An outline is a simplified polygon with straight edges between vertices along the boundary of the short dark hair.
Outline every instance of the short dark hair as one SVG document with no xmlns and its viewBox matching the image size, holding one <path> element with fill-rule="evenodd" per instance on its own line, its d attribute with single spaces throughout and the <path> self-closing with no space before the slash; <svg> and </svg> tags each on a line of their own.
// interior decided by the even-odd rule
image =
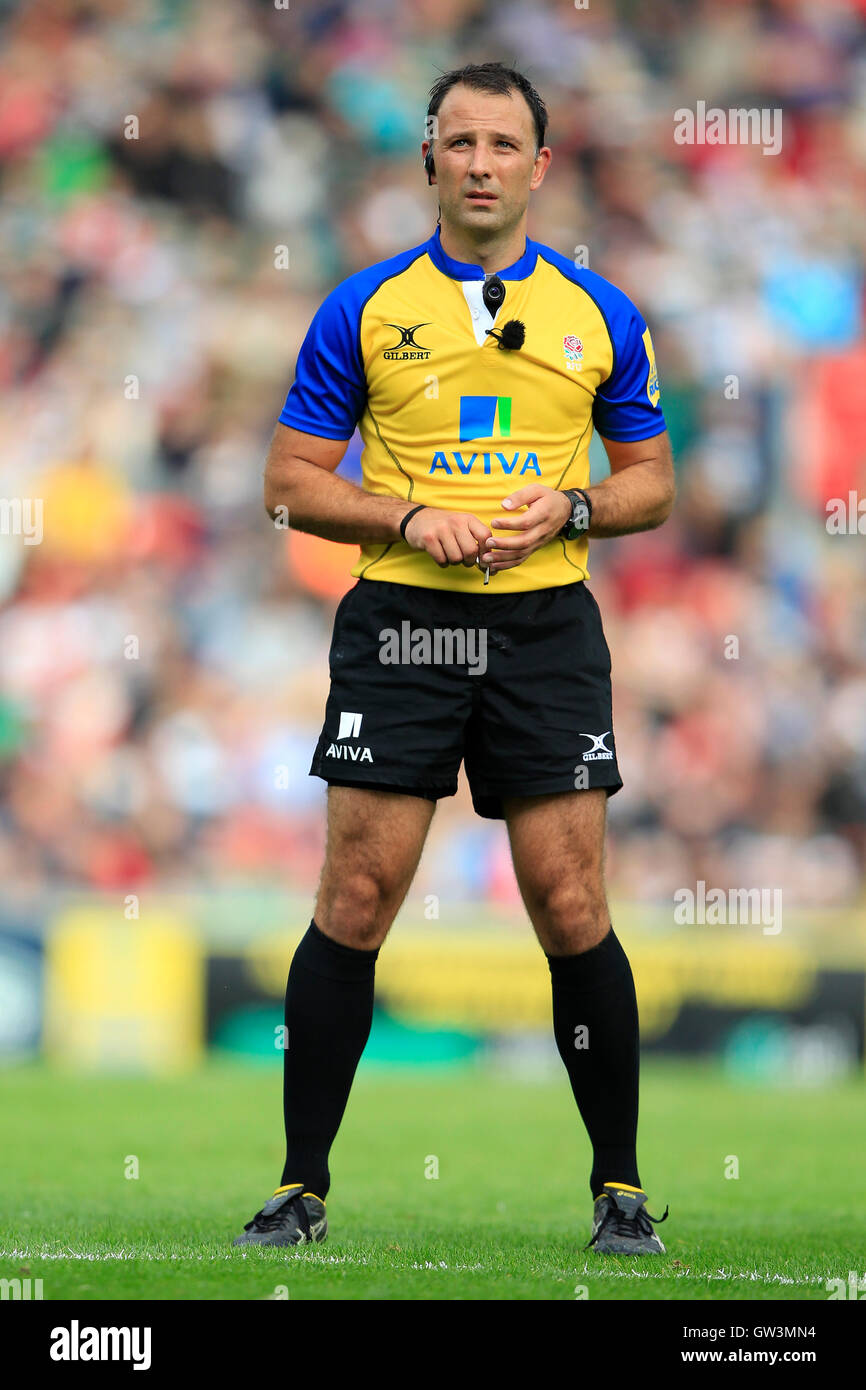
<svg viewBox="0 0 866 1390">
<path fill-rule="evenodd" d="M 427 112 L 428 117 L 437 115 L 446 94 L 456 85 L 464 85 L 474 90 L 504 95 L 516 89 L 522 94 L 529 107 L 534 121 L 537 149 L 544 145 L 548 116 L 546 105 L 534 86 L 522 73 L 499 62 L 488 62 L 480 64 L 468 64 L 461 68 L 452 70 L 440 76 L 430 89 Z"/>
</svg>

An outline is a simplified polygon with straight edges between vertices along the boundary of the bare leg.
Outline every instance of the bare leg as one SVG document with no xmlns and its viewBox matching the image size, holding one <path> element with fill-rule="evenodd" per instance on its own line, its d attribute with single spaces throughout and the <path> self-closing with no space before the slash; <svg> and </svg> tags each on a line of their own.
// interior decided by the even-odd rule
<svg viewBox="0 0 866 1390">
<path fill-rule="evenodd" d="M 344 787 L 330 787 L 329 792 L 326 854 L 315 906 L 315 921 L 323 933 L 347 946 L 368 950 L 381 946 L 414 878 L 436 804 L 420 797 Z"/>
</svg>

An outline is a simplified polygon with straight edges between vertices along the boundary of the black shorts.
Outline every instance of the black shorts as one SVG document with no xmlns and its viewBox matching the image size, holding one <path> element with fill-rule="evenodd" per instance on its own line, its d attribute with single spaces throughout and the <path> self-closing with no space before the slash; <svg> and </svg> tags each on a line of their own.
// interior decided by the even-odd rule
<svg viewBox="0 0 866 1390">
<path fill-rule="evenodd" d="M 360 578 L 338 605 L 330 650 L 331 683 L 324 724 L 309 773 L 334 784 L 397 791 L 433 799 L 456 794 L 459 765 L 464 760 L 475 812 L 486 818 L 503 818 L 502 798 L 602 787 L 611 795 L 623 785 L 617 767 L 612 719 L 610 657 L 597 604 L 584 582 L 514 594 L 465 594 Z"/>
</svg>

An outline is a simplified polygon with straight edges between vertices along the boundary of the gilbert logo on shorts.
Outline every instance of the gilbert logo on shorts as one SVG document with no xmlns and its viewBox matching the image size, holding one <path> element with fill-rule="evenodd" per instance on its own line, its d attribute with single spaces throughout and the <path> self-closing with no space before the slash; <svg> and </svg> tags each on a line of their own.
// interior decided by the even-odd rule
<svg viewBox="0 0 866 1390">
<path fill-rule="evenodd" d="M 598 760 L 612 760 L 614 755 L 606 746 L 604 740 L 611 735 L 611 730 L 599 735 L 582 732 L 579 736 L 590 740 L 592 745 L 582 756 L 584 762 Z"/>
<path fill-rule="evenodd" d="M 351 762 L 374 762 L 370 747 L 358 747 L 344 741 L 359 738 L 363 717 L 363 713 L 341 711 L 337 740 L 329 745 L 325 757 Z"/>
</svg>

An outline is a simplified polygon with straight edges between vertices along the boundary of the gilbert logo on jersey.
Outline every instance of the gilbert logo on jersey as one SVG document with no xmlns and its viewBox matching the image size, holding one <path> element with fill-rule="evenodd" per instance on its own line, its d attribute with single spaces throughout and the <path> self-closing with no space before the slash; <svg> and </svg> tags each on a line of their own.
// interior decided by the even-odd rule
<svg viewBox="0 0 866 1390">
<path fill-rule="evenodd" d="M 430 357 L 430 351 L 415 341 L 415 333 L 431 324 L 421 323 L 408 327 L 404 327 L 394 323 L 384 325 L 400 334 L 400 341 L 384 351 L 382 356 L 386 360 L 425 360 Z"/>
</svg>

